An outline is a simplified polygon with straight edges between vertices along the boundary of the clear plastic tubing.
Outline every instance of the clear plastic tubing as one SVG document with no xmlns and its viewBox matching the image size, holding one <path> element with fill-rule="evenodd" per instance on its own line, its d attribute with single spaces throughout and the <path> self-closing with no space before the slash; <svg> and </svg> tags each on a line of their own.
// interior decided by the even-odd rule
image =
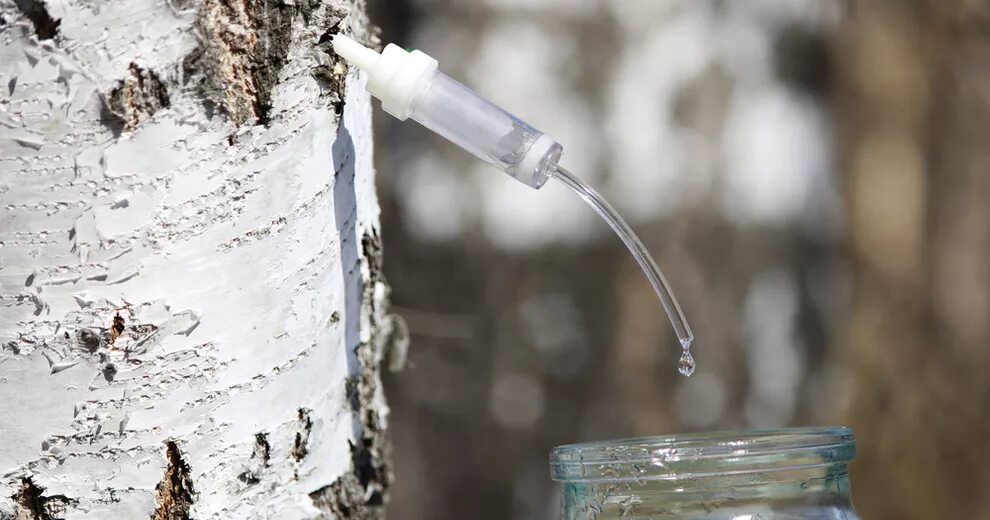
<svg viewBox="0 0 990 520">
<path fill-rule="evenodd" d="M 680 373 L 690 375 L 694 369 L 694 361 L 689 351 L 693 338 L 692 332 L 669 285 L 643 244 L 623 219 L 598 193 L 558 164 L 563 149 L 557 141 L 522 121 L 441 72 L 435 59 L 417 50 L 407 51 L 393 44 L 387 45 L 381 54 L 343 35 L 335 35 L 333 42 L 335 52 L 368 74 L 368 91 L 381 101 L 383 109 L 400 120 L 413 119 L 488 163 L 533 188 L 539 189 L 551 178 L 555 177 L 585 200 L 619 236 L 644 271 L 660 300 L 684 351 L 679 364 Z"/>
<path fill-rule="evenodd" d="M 599 214 L 619 237 L 633 256 L 646 275 L 659 298 L 684 351 L 688 351 L 693 341 L 694 336 L 679 304 L 669 284 L 643 243 L 611 205 L 593 189 L 565 168 L 558 165 L 552 177 L 558 180 L 580 196 L 584 200 Z"/>
</svg>

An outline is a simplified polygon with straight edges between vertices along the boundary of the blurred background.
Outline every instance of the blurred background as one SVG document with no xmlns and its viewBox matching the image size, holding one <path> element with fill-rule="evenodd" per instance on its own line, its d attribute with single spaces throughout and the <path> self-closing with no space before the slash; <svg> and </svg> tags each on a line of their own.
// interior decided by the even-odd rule
<svg viewBox="0 0 990 520">
<path fill-rule="evenodd" d="M 866 519 L 990 518 L 990 78 L 990 5 L 985 1 L 947 0 L 369 0 L 383 41 L 421 49 L 436 57 L 445 71 L 559 140 L 565 147 L 564 165 L 600 189 L 636 229 L 671 282 L 697 337 L 694 350 L 699 369 L 689 380 L 676 374 L 679 345 L 647 281 L 616 237 L 580 200 L 553 182 L 538 192 L 519 184 L 416 125 L 378 115 L 376 143 L 387 273 L 396 312 L 407 320 L 412 336 L 408 370 L 387 377 L 396 475 L 389 518 L 400 520 L 469 518 L 487 520 L 556 518 L 559 493 L 548 472 L 548 450 L 558 444 L 661 433 L 847 423 L 857 432 L 859 457 L 853 468 L 854 502 Z"/>
</svg>

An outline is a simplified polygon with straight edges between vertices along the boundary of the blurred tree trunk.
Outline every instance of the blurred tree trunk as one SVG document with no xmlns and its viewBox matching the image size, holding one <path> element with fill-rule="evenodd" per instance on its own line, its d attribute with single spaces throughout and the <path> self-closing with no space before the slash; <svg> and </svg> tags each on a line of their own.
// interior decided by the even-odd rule
<svg viewBox="0 0 990 520">
<path fill-rule="evenodd" d="M 142 0 L 102 3 L 78 1 L 0 0 L 0 392 L 0 519 L 98 518 L 123 519 L 382 517 L 389 476 L 384 435 L 387 412 L 379 379 L 388 291 L 381 276 L 377 202 L 373 181 L 369 101 L 362 81 L 334 60 L 323 46 L 335 31 L 367 36 L 363 2 L 346 0 L 311 1 Z"/>
<path fill-rule="evenodd" d="M 990 518 L 988 427 L 986 412 L 990 403 L 990 64 L 990 4 L 958 0 L 899 1 L 853 0 L 848 20 L 841 35 L 840 111 L 848 223 L 855 278 L 853 317 L 846 349 L 854 373 L 849 420 L 858 434 L 860 455 L 854 469 L 854 486 L 865 491 L 854 496 L 864 519 Z"/>
</svg>

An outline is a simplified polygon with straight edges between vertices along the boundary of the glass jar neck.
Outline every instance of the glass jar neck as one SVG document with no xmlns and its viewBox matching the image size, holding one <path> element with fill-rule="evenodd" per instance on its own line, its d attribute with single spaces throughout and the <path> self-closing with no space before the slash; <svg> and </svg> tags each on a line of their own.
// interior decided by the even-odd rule
<svg viewBox="0 0 990 520">
<path fill-rule="evenodd" d="M 746 474 L 690 477 L 674 480 L 619 480 L 607 482 L 569 482 L 564 484 L 561 508 L 561 520 L 643 520 L 704 519 L 708 520 L 857 519 L 852 506 L 847 464 L 837 463 L 825 466 Z"/>
<path fill-rule="evenodd" d="M 551 454 L 551 472 L 554 479 L 563 483 L 562 520 L 655 519 L 762 520 L 804 519 L 855 519 L 849 494 L 848 463 L 855 457 L 855 440 L 849 428 L 800 428 L 746 432 L 724 432 L 618 440 L 556 447 Z"/>
</svg>

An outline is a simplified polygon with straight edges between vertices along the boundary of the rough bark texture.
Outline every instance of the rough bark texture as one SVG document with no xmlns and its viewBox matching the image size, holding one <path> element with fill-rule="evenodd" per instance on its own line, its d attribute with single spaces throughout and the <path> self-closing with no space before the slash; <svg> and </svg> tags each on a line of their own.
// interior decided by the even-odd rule
<svg viewBox="0 0 990 520">
<path fill-rule="evenodd" d="M 369 102 L 362 82 L 325 51 L 329 36 L 341 30 L 368 41 L 363 1 L 128 0 L 108 3 L 0 0 L 0 399 L 0 518 L 151 518 L 155 519 L 381 517 L 390 478 L 384 434 L 387 414 L 377 370 L 390 336 L 383 327 L 389 292 L 381 275 L 377 201 L 373 186 Z"/>
<path fill-rule="evenodd" d="M 843 136 L 851 252 L 855 269 L 854 305 L 847 353 L 855 372 L 849 422 L 857 429 L 859 458 L 853 470 L 856 504 L 865 519 L 987 518 L 990 513 L 990 457 L 985 446 L 988 434 L 986 411 L 990 405 L 990 236 L 990 152 L 986 146 L 990 141 L 990 84 L 988 23 L 990 12 L 987 2 L 945 1 L 853 1 L 842 40 Z"/>
</svg>

